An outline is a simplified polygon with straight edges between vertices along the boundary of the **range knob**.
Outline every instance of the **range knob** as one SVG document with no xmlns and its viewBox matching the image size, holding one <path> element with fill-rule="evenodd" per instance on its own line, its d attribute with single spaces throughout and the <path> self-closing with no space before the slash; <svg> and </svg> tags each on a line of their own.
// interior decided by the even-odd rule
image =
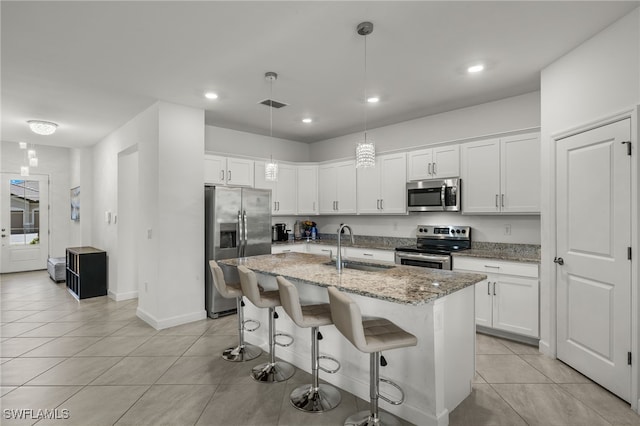
<svg viewBox="0 0 640 426">
<path fill-rule="evenodd" d="M 457 229 L 456 232 L 458 234 L 460 234 L 461 230 L 460 232 L 460 229 Z"/>
<path fill-rule="evenodd" d="M 455 231 L 454 229 L 450 229 L 450 233 L 452 234 L 456 232 Z"/>
<path fill-rule="evenodd" d="M 466 231 L 464 228 L 462 231 L 462 234 L 465 234 L 466 232 Z"/>
</svg>

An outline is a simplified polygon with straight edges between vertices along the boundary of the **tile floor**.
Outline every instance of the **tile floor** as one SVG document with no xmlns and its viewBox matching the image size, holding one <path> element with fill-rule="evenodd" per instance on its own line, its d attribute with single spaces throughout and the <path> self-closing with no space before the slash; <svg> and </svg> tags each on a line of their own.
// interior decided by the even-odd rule
<svg viewBox="0 0 640 426">
<path fill-rule="evenodd" d="M 77 301 L 68 294 L 64 285 L 51 282 L 45 271 L 0 275 L 0 405 L 3 410 L 0 421 L 3 425 L 19 424 L 112 425 L 341 425 L 348 415 L 367 408 L 367 403 L 344 391 L 340 407 L 322 415 L 311 415 L 297 411 L 288 403 L 288 395 L 295 386 L 309 381 L 311 376 L 300 370 L 287 382 L 271 385 L 256 383 L 247 374 L 249 366 L 267 360 L 266 355 L 250 363 L 234 364 L 222 360 L 218 353 L 235 342 L 235 317 L 201 321 L 161 331 L 154 330 L 135 316 L 136 300 L 115 302 L 105 297 Z M 472 394 L 450 414 L 450 425 L 586 425 L 640 425 L 640 417 L 631 411 L 628 405 L 564 364 L 540 355 L 536 348 L 483 335 L 477 335 L 477 372 Z M 58 409 L 61 418 L 68 409 L 69 418 L 56 420 L 8 420 L 4 409 Z"/>
</svg>

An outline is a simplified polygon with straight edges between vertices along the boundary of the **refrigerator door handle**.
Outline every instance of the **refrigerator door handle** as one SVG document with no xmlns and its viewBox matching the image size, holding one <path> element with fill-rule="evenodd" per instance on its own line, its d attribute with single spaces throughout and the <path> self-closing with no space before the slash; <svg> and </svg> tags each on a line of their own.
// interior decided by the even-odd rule
<svg viewBox="0 0 640 426">
<path fill-rule="evenodd" d="M 238 257 L 242 257 L 242 253 L 243 243 L 244 240 L 243 233 L 242 214 L 240 210 L 238 212 L 238 239 L 237 243 L 238 253 Z"/>
<path fill-rule="evenodd" d="M 248 224 L 247 223 L 247 214 L 245 209 L 243 212 L 243 220 L 244 230 L 243 235 L 244 239 L 242 253 L 243 258 L 245 255 L 247 243 Z"/>
</svg>

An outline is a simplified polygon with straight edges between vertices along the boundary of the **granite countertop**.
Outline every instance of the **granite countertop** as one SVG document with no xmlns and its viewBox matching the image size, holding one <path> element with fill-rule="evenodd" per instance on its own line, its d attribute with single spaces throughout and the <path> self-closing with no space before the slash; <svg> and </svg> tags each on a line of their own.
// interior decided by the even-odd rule
<svg viewBox="0 0 640 426">
<path fill-rule="evenodd" d="M 510 261 L 530 263 L 540 263 L 540 245 L 522 244 L 494 243 L 482 242 L 472 242 L 472 248 L 468 250 L 464 250 L 457 252 L 451 254 L 456 257 L 474 257 Z"/>
<path fill-rule="evenodd" d="M 323 287 L 334 286 L 347 292 L 402 304 L 415 305 L 422 305 L 486 279 L 486 275 L 471 273 L 444 271 L 436 269 L 397 265 L 391 263 L 377 262 L 393 268 L 372 272 L 344 268 L 339 274 L 334 264 L 327 265 L 327 256 L 299 253 L 283 253 L 281 254 L 265 255 L 234 259 L 221 260 L 217 263 L 233 266 L 242 265 L 256 272 L 274 276 L 281 275 L 289 279 Z"/>
</svg>

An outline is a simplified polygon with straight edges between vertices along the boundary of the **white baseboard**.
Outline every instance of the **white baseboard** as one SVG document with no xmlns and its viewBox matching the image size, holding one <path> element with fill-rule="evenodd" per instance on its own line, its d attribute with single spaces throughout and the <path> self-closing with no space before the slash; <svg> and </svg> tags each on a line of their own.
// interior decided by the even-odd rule
<svg viewBox="0 0 640 426">
<path fill-rule="evenodd" d="M 555 358 L 555 354 L 552 350 L 548 342 L 543 340 L 540 340 L 539 345 L 539 350 L 542 354 Z"/>
<path fill-rule="evenodd" d="M 195 312 L 162 319 L 156 318 L 139 307 L 138 307 L 136 311 L 137 316 L 157 330 L 160 330 L 184 324 L 208 318 L 205 309 Z"/>
<path fill-rule="evenodd" d="M 125 300 L 134 299 L 138 297 L 138 291 L 127 292 L 121 293 L 116 293 L 110 290 L 108 292 L 108 297 L 116 301 L 121 301 Z"/>
</svg>

